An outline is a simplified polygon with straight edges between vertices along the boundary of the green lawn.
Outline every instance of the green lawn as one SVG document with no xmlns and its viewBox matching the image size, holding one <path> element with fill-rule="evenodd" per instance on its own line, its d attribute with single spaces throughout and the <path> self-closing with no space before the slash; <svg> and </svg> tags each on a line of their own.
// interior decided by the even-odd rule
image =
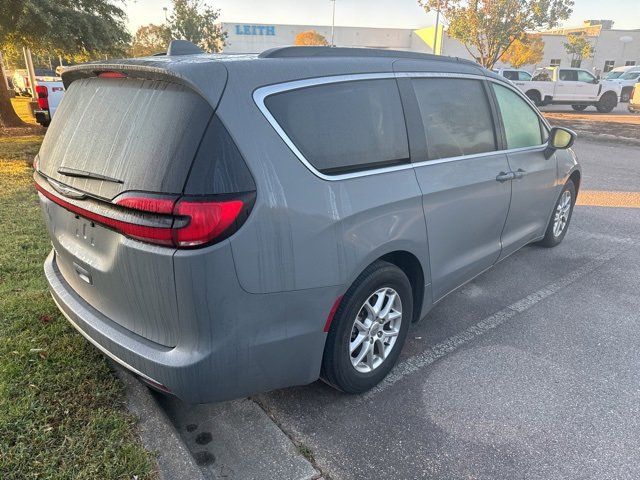
<svg viewBox="0 0 640 480">
<path fill-rule="evenodd" d="M 153 456 L 142 447 L 136 432 L 135 419 L 125 410 L 122 386 L 110 370 L 102 355 L 70 326 L 56 308 L 47 291 L 42 264 L 51 247 L 38 206 L 36 194 L 32 185 L 32 170 L 27 162 L 37 151 L 42 138 L 38 136 L 0 138 L 0 479 L 133 479 L 135 475 L 140 479 L 156 478 Z"/>
</svg>

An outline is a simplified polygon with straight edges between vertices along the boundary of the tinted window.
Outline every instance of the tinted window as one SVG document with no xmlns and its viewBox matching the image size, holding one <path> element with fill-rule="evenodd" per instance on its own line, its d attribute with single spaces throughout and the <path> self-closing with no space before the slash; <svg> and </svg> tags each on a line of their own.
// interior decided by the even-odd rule
<svg viewBox="0 0 640 480">
<path fill-rule="evenodd" d="M 585 71 L 581 70 L 577 70 L 577 78 L 579 82 L 594 83 L 595 81 L 595 77 L 589 73 Z"/>
<path fill-rule="evenodd" d="M 264 100 L 268 109 L 292 141 L 309 162 L 321 172 L 331 174 L 409 162 L 409 157 L 406 128 L 398 90 L 395 80 L 383 79 L 326 84 L 275 94 Z"/>
<path fill-rule="evenodd" d="M 519 80 L 522 81 L 530 81 L 532 77 L 528 72 L 524 72 L 520 71 L 522 72 L 518 72 Z"/>
<path fill-rule="evenodd" d="M 533 110 L 519 95 L 507 88 L 496 84 L 492 84 L 497 99 L 505 130 L 507 145 L 509 149 L 540 145 L 542 143 L 540 121 L 538 116 Z"/>
<path fill-rule="evenodd" d="M 503 76 L 508 79 L 513 81 L 514 80 L 518 80 L 518 72 L 514 71 L 503 71 Z"/>
<path fill-rule="evenodd" d="M 490 107 L 482 83 L 475 80 L 445 78 L 427 78 L 423 79 L 412 79 L 420 112 L 426 133 L 429 158 L 434 159 L 474 154 L 495 150 L 496 146 Z"/>
<path fill-rule="evenodd" d="M 559 75 L 559 77 L 558 77 L 560 81 L 577 81 L 577 72 L 574 70 L 560 70 Z"/>
</svg>

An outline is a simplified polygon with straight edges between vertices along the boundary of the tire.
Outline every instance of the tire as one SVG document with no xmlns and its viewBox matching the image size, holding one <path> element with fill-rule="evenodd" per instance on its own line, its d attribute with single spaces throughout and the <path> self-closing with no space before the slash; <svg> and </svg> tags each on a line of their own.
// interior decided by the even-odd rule
<svg viewBox="0 0 640 480">
<path fill-rule="evenodd" d="M 409 280 L 402 270 L 393 264 L 383 261 L 376 261 L 359 276 L 344 295 L 336 312 L 326 339 L 322 365 L 321 378 L 335 388 L 346 393 L 361 393 L 374 387 L 388 374 L 395 364 L 405 341 L 409 326 L 412 320 L 413 305 L 412 288 Z M 388 313 L 382 321 L 375 315 L 374 311 L 384 314 L 389 306 Z M 383 359 L 381 353 L 385 354 Z"/>
<path fill-rule="evenodd" d="M 545 237 L 537 244 L 549 248 L 554 247 L 561 243 L 565 236 L 568 229 L 575 203 L 576 195 L 575 185 L 572 180 L 568 180 L 564 186 L 554 207 L 554 209 L 545 233 Z M 556 228 L 556 221 L 561 221 L 564 216 L 564 220 L 560 229 Z M 569 201 L 568 205 L 565 203 L 567 194 L 569 197 Z"/>
<path fill-rule="evenodd" d="M 526 96 L 538 107 L 542 105 L 542 99 L 540 95 L 537 91 L 533 90 L 526 92 Z"/>
<path fill-rule="evenodd" d="M 612 111 L 616 107 L 618 102 L 616 94 L 612 92 L 607 92 L 599 100 L 596 105 L 597 111 L 601 113 L 608 113 Z"/>
<path fill-rule="evenodd" d="M 574 111 L 584 111 L 587 107 L 587 105 L 581 105 L 577 104 L 579 105 L 571 105 L 571 106 Z"/>
</svg>

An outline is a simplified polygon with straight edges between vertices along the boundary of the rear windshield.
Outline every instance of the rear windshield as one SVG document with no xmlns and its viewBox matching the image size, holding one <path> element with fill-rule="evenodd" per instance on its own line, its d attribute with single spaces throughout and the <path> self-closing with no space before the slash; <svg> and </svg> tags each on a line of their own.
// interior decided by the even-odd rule
<svg viewBox="0 0 640 480">
<path fill-rule="evenodd" d="M 130 190 L 169 193 L 181 193 L 192 162 L 208 122 L 213 113 L 212 108 L 198 95 L 184 86 L 163 81 L 128 78 L 124 79 L 109 79 L 91 78 L 78 80 L 72 83 L 54 117 L 40 150 L 40 169 L 47 175 L 65 184 L 99 197 L 110 199 L 122 192 Z"/>
</svg>

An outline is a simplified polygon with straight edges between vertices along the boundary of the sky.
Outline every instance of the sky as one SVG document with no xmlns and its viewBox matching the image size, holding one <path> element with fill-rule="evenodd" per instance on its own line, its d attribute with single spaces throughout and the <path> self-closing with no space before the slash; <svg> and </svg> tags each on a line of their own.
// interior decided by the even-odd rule
<svg viewBox="0 0 640 480">
<path fill-rule="evenodd" d="M 207 0 L 208 4 L 221 10 L 221 21 L 249 23 L 330 25 L 332 2 L 328 0 Z M 425 13 L 416 0 L 336 0 L 336 25 L 399 28 L 415 28 L 433 25 L 435 21 L 435 15 Z M 614 29 L 640 29 L 640 0 L 574 0 L 573 14 L 562 26 L 579 26 L 584 19 L 614 19 Z M 161 23 L 164 19 L 163 7 L 170 7 L 170 0 L 126 0 L 126 10 L 128 15 L 129 29 L 133 32 L 141 25 L 149 23 Z"/>
</svg>

